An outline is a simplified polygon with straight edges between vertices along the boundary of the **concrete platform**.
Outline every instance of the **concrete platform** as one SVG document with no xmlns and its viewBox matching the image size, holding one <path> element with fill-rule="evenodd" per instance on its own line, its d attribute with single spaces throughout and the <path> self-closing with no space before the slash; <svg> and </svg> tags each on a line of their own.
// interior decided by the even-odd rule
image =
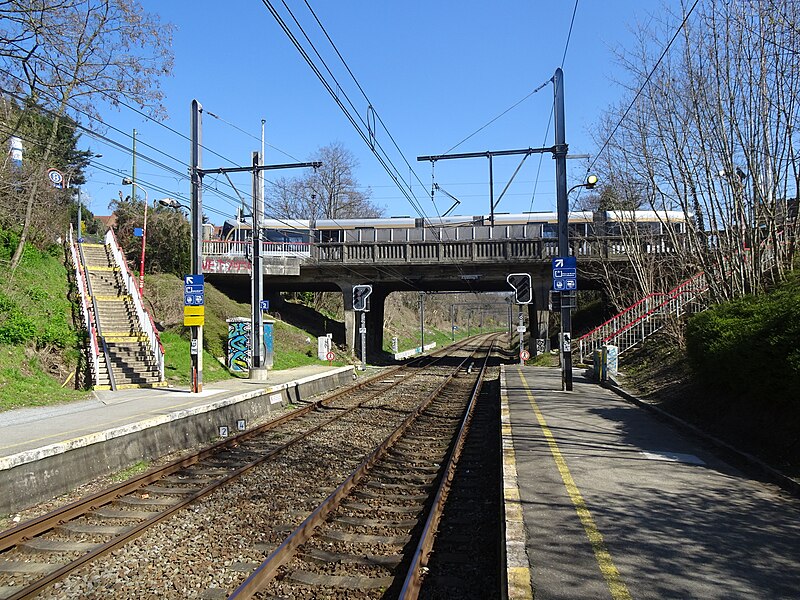
<svg viewBox="0 0 800 600">
<path fill-rule="evenodd" d="M 776 487 L 754 479 L 721 460 L 697 438 L 689 437 L 611 392 L 575 374 L 574 392 L 562 392 L 559 369 L 512 366 L 502 369 L 502 399 L 508 595 L 509 599 L 636 598 L 797 598 L 800 583 L 800 501 Z"/>
<path fill-rule="evenodd" d="M 323 365 L 269 372 L 268 381 L 230 380 L 204 385 L 202 392 L 193 395 L 188 388 L 158 388 L 95 392 L 92 399 L 55 406 L 24 408 L 0 413 L 0 514 L 7 514 L 63 493 L 93 478 L 123 469 L 141 460 L 148 460 L 213 439 L 219 435 L 219 426 L 226 426 L 234 433 L 238 420 L 243 419 L 249 424 L 288 405 L 353 381 L 355 372 L 352 366 L 333 368 Z"/>
</svg>

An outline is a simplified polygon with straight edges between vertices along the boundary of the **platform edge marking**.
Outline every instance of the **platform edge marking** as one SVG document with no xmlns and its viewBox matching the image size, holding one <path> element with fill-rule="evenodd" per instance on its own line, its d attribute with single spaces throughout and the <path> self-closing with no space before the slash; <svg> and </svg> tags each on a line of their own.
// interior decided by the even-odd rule
<svg viewBox="0 0 800 600">
<path fill-rule="evenodd" d="M 505 365 L 501 365 L 500 381 L 501 385 L 501 431 L 503 454 L 503 475 L 507 593 L 508 600 L 533 600 L 532 574 L 526 550 L 526 534 L 518 481 L 518 474 L 516 466 L 516 459 L 513 442 L 506 382 Z"/>
<path fill-rule="evenodd" d="M 613 561 L 602 535 L 593 519 L 587 505 L 574 480 L 563 456 L 551 431 L 548 426 L 523 373 L 520 371 L 521 382 L 548 445 L 568 494 L 573 504 L 593 550 L 597 563 L 609 589 L 613 600 L 633 600 L 629 591 Z"/>
</svg>

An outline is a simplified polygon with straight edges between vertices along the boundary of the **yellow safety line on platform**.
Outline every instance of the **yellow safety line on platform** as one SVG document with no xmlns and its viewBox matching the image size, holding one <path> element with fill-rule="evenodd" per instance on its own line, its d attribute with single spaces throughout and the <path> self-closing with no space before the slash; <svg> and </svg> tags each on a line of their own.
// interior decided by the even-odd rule
<svg viewBox="0 0 800 600">
<path fill-rule="evenodd" d="M 501 427 L 503 462 L 503 473 L 505 525 L 507 596 L 508 600 L 533 600 L 533 595 L 531 571 L 526 549 L 526 535 L 520 494 L 518 484 L 518 474 L 514 449 L 506 382 L 505 366 L 501 366 Z"/>
<path fill-rule="evenodd" d="M 539 425 L 545 437 L 568 494 L 573 504 L 592 547 L 601 572 L 607 584 L 613 600 L 631 600 L 632 597 L 619 572 L 615 566 L 601 534 L 591 515 L 587 505 L 578 488 L 551 432 L 535 400 L 532 392 L 522 371 L 520 369 L 520 378 Z"/>
</svg>

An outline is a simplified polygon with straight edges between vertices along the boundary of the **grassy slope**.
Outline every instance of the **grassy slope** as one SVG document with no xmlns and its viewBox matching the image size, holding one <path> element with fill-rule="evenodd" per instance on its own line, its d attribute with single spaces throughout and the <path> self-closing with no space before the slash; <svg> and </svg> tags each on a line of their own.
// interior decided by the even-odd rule
<svg viewBox="0 0 800 600">
<path fill-rule="evenodd" d="M 74 389 L 73 376 L 78 366 L 79 355 L 77 337 L 71 326 L 72 307 L 67 297 L 68 287 L 62 256 L 56 248 L 51 255 L 28 246 L 18 269 L 12 274 L 7 267 L 13 247 L 8 243 L 1 243 L 0 248 L 0 311 L 0 334 L 5 341 L 0 343 L 0 410 L 21 406 L 48 404 L 85 398 L 88 393 Z"/>
<path fill-rule="evenodd" d="M 40 252 L 29 246 L 18 270 L 11 276 L 7 269 L 0 268 L 0 331 L 26 331 L 29 339 L 15 343 L 0 343 L 0 410 L 25 406 L 49 404 L 87 398 L 91 392 L 75 389 L 75 375 L 79 369 L 80 353 L 77 334 L 72 325 L 73 306 L 68 299 L 67 273 L 62 249 L 56 246 L 50 254 Z M 157 324 L 165 350 L 165 370 L 168 381 L 175 385 L 187 385 L 190 378 L 189 331 L 182 326 L 183 312 L 183 280 L 171 274 L 146 275 L 145 286 L 145 303 Z M 227 329 L 226 317 L 249 317 L 249 305 L 235 302 L 209 285 L 206 290 L 206 324 L 204 328 L 203 378 L 205 383 L 232 377 L 216 358 L 225 356 Z M 320 363 L 316 357 L 316 340 L 304 331 L 278 320 L 274 325 L 275 370 Z M 419 342 L 418 316 L 415 310 L 399 311 L 398 307 L 387 306 L 387 320 L 393 324 L 387 329 L 384 348 L 390 350 L 392 335 L 398 335 L 400 351 L 416 347 Z M 435 341 L 439 347 L 450 342 L 449 320 L 442 318 L 426 327 L 426 344 Z M 14 245 L 0 238 L 0 265 L 7 264 Z M 334 364 L 347 364 L 347 357 L 340 351 Z M 465 336 L 467 331 L 458 331 L 459 337 Z M 469 332 L 474 335 L 479 331 L 474 328 Z"/>
<path fill-rule="evenodd" d="M 28 406 L 51 404 L 90 397 L 90 391 L 75 389 L 75 375 L 79 368 L 78 336 L 72 325 L 73 307 L 68 298 L 69 289 L 62 250 L 54 249 L 52 253 L 42 253 L 29 246 L 19 267 L 12 277 L 8 269 L 0 269 L 0 333 L 5 332 L 7 342 L 0 342 L 0 410 Z M 190 363 L 188 330 L 182 326 L 182 281 L 177 276 L 162 275 L 147 275 L 145 285 L 145 303 L 162 331 L 161 337 L 165 350 L 165 370 L 168 382 L 178 385 L 188 384 L 190 377 Z M 226 318 L 249 315 L 249 306 L 232 301 L 211 286 L 207 286 L 206 325 L 204 329 L 204 383 L 232 377 L 215 357 L 224 357 L 227 334 Z M 306 332 L 278 321 L 275 325 L 275 370 L 317 363 L 315 340 L 308 344 Z M 8 264 L 13 247 L 10 243 L 0 244 L 0 264 Z"/>
<path fill-rule="evenodd" d="M 172 274 L 146 275 L 145 290 L 146 304 L 159 328 L 164 329 L 161 335 L 165 351 L 165 367 L 167 379 L 174 384 L 187 384 L 190 376 L 189 333 L 182 325 L 183 313 L 183 281 Z M 237 317 L 249 317 L 249 304 L 237 303 L 207 283 L 205 296 L 206 304 L 206 316 L 204 330 L 204 345 L 205 351 L 203 365 L 204 383 L 230 377 L 218 359 L 225 359 L 228 330 L 226 319 Z M 281 321 L 277 321 L 274 326 L 274 344 L 275 352 L 273 368 L 277 370 L 310 364 L 320 364 L 316 357 L 316 339 L 306 342 L 309 337 L 306 332 Z M 333 364 L 344 364 L 341 360 Z"/>
</svg>

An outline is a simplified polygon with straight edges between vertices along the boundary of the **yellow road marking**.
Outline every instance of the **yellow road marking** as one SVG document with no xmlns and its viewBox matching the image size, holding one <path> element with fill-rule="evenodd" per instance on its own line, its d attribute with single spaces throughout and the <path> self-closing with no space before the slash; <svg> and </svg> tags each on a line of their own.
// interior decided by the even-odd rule
<svg viewBox="0 0 800 600">
<path fill-rule="evenodd" d="M 615 566 L 601 534 L 591 515 L 587 505 L 574 481 L 564 458 L 559 449 L 555 439 L 546 422 L 534 398 L 523 372 L 520 370 L 519 374 L 525 391 L 550 450 L 567 491 L 586 533 L 592 547 L 598 565 L 614 600 L 631 600 L 632 598 L 619 572 Z"/>
</svg>

